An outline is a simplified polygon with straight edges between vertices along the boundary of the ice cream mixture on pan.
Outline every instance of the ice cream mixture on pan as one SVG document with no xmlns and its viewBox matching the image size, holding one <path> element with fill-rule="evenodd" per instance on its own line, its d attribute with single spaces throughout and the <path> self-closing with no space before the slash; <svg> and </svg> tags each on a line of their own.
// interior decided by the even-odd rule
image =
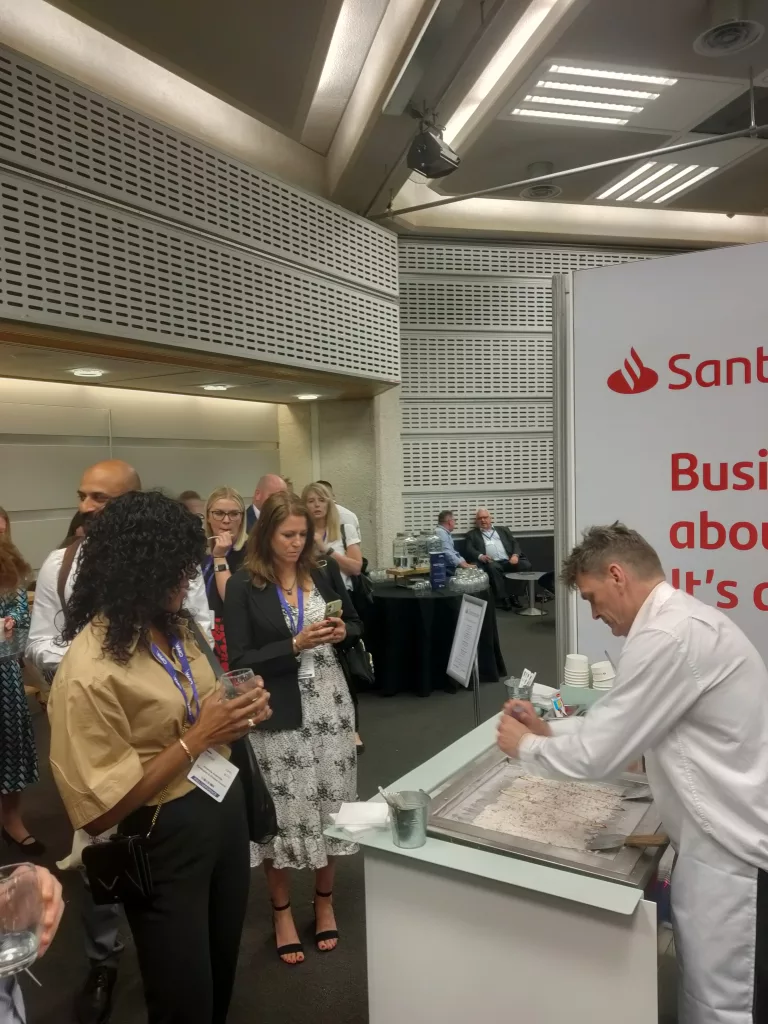
<svg viewBox="0 0 768 1024">
<path fill-rule="evenodd" d="M 523 775 L 501 791 L 497 799 L 482 810 L 473 820 L 474 825 L 535 842 L 571 850 L 586 851 L 588 841 L 617 815 L 622 803 L 622 789 L 614 785 L 574 782 Z"/>
</svg>

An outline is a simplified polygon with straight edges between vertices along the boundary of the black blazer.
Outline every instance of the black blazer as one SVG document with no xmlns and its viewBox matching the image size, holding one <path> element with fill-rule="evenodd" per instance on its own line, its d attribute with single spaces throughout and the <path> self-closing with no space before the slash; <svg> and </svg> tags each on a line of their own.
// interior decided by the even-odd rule
<svg viewBox="0 0 768 1024">
<path fill-rule="evenodd" d="M 293 652 L 292 635 L 285 621 L 276 586 L 269 582 L 262 590 L 254 585 L 247 571 L 243 569 L 232 576 L 227 584 L 224 607 L 224 621 L 230 669 L 250 668 L 263 678 L 270 695 L 270 704 L 273 714 L 260 728 L 276 731 L 293 730 L 302 727 L 302 714 L 298 675 L 298 661 Z M 342 599 L 342 617 L 347 627 L 347 637 L 336 648 L 345 650 L 355 645 L 361 637 L 362 625 L 345 587 L 336 560 L 330 559 L 311 573 L 316 589 L 326 601 Z"/>
<path fill-rule="evenodd" d="M 516 567 L 520 571 L 530 571 L 530 564 L 521 551 L 520 544 L 508 528 L 503 526 L 493 526 L 501 540 L 508 557 L 514 554 L 518 555 L 519 561 Z M 485 538 L 480 528 L 472 528 L 465 536 L 465 542 L 466 560 L 473 563 L 477 563 L 480 555 L 486 554 Z"/>
</svg>

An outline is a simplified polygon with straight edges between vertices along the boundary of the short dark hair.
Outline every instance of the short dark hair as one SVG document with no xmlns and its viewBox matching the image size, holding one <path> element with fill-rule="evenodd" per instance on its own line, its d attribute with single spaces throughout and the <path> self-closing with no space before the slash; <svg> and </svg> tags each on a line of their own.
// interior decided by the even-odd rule
<svg viewBox="0 0 768 1024">
<path fill-rule="evenodd" d="M 454 512 L 449 510 L 444 510 L 439 513 L 438 518 L 438 524 L 442 525 L 444 523 L 450 518 L 455 518 Z"/>
<path fill-rule="evenodd" d="M 604 573 L 611 562 L 617 562 L 628 566 L 643 580 L 665 576 L 658 553 L 638 532 L 617 521 L 611 525 L 590 527 L 584 531 L 581 543 L 575 547 L 563 563 L 560 578 L 565 585 L 572 588 L 576 587 L 578 576 L 586 573 L 597 574 Z"/>
<path fill-rule="evenodd" d="M 194 490 L 184 490 L 179 496 L 178 500 L 182 503 L 189 500 L 203 500 L 198 492 Z"/>
</svg>

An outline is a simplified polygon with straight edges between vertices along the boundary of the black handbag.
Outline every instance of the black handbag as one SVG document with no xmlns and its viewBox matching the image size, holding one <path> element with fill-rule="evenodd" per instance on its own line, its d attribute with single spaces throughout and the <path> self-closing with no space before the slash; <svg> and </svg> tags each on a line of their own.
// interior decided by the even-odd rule
<svg viewBox="0 0 768 1024">
<path fill-rule="evenodd" d="M 368 560 L 363 558 L 361 573 L 355 576 L 351 576 L 352 586 L 351 592 L 353 603 L 359 615 L 362 615 L 366 605 L 372 605 L 374 600 L 374 591 L 373 584 L 368 573 Z M 345 528 L 345 524 L 341 523 L 341 532 L 345 553 L 347 549 L 347 544 Z"/>
<path fill-rule="evenodd" d="M 261 845 L 267 844 L 275 838 L 279 830 L 275 806 L 271 795 L 262 775 L 252 746 L 247 737 L 243 737 L 230 744 L 230 762 L 238 768 L 245 801 L 249 837 L 252 842 Z M 217 679 L 222 676 L 223 670 L 218 660 L 205 639 L 196 623 L 190 617 L 189 626 L 202 652 L 206 657 Z"/>
<path fill-rule="evenodd" d="M 98 905 L 145 902 L 150 898 L 153 892 L 152 878 L 146 845 L 157 817 L 158 807 L 146 836 L 138 835 L 126 836 L 114 835 L 105 840 L 99 840 L 83 849 L 82 860 L 94 903 Z"/>
<path fill-rule="evenodd" d="M 356 690 L 365 690 L 374 687 L 374 675 L 372 659 L 361 639 L 355 645 L 345 650 L 336 649 L 338 655 L 346 667 L 346 674 L 354 685 Z"/>
</svg>

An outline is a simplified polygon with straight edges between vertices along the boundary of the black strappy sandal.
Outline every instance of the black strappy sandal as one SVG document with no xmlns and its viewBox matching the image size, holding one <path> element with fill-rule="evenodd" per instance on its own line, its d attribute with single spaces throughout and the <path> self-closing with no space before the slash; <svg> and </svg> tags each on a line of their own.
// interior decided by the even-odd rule
<svg viewBox="0 0 768 1024">
<path fill-rule="evenodd" d="M 289 966 L 297 966 L 304 962 L 304 948 L 302 942 L 291 943 L 276 947 L 276 951 L 282 962 Z M 277 907 L 272 903 L 273 915 L 273 925 L 275 929 L 275 935 L 277 935 L 276 921 L 275 918 L 276 913 L 284 911 L 291 907 L 290 901 L 283 906 Z M 283 959 L 285 955 L 296 954 L 302 954 L 302 959 L 291 962 Z"/>
<path fill-rule="evenodd" d="M 318 951 L 322 953 L 328 953 L 338 948 L 339 932 L 335 929 L 317 932 L 317 915 L 316 900 L 312 903 L 315 911 L 315 941 Z M 337 945 L 328 949 L 322 949 L 318 943 L 331 940 L 337 940 Z M 317 890 L 314 896 L 329 899 L 333 896 L 333 892 L 323 893 Z"/>
</svg>

